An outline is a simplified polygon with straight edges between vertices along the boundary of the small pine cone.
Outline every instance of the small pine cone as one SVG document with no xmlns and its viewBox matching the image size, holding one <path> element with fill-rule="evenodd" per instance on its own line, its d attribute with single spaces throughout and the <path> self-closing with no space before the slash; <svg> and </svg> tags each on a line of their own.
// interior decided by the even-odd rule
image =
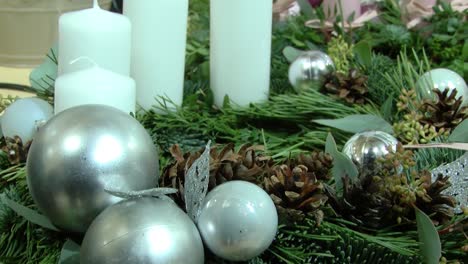
<svg viewBox="0 0 468 264">
<path fill-rule="evenodd" d="M 267 191 L 277 207 L 281 217 L 282 216 L 293 217 L 295 221 L 300 221 L 308 214 L 320 209 L 326 202 L 328 198 L 323 191 L 323 184 L 317 180 L 314 173 L 308 172 L 308 168 L 304 165 L 300 165 L 293 167 L 286 165 L 279 165 L 272 168 L 272 175 L 264 178 L 264 189 Z"/>
<path fill-rule="evenodd" d="M 238 151 L 235 151 L 234 144 L 228 144 L 219 150 L 219 146 L 213 146 L 210 151 L 210 169 L 209 186 L 208 191 L 225 182 L 233 180 L 242 180 L 255 183 L 259 183 L 263 177 L 270 169 L 272 162 L 271 158 L 257 153 L 264 148 L 261 146 L 256 146 L 244 145 L 240 147 Z M 193 153 L 188 152 L 184 154 L 178 145 L 175 145 L 170 148 L 170 152 L 174 158 L 173 162 L 164 168 L 160 183 L 160 187 L 169 187 L 178 189 L 179 191 L 175 198 L 176 202 L 183 207 L 184 205 L 184 192 L 185 174 L 188 169 L 192 166 L 193 162 L 201 156 L 203 150 Z"/>
<path fill-rule="evenodd" d="M 302 165 L 306 166 L 309 172 L 313 172 L 316 176 L 318 180 L 329 180 L 331 177 L 331 170 L 333 166 L 333 157 L 327 153 L 315 151 L 313 153 L 307 154 L 302 153 L 298 156 L 296 165 Z"/>
<path fill-rule="evenodd" d="M 436 225 L 440 224 L 444 224 L 448 222 L 453 218 L 454 214 L 454 208 L 456 205 L 456 200 L 452 196 L 441 193 L 451 186 L 449 179 L 450 177 L 439 174 L 433 183 L 431 179 L 431 175 L 429 171 L 422 171 L 420 179 L 421 183 L 417 193 L 416 201 L 416 205 L 427 214 L 431 216 L 431 218 L 435 223 Z"/>
<path fill-rule="evenodd" d="M 9 162 L 13 165 L 21 164 L 22 163 L 26 162 L 27 157 L 29 149 L 31 145 L 32 141 L 29 141 L 24 144 L 19 136 L 13 136 L 15 137 L 11 138 L 6 137 L 4 145 L 2 146 L 2 150 L 7 154 Z"/>
<path fill-rule="evenodd" d="M 347 75 L 339 72 L 333 74 L 328 77 L 325 84 L 323 89 L 325 93 L 333 94 L 350 104 L 364 104 L 368 95 L 367 80 L 367 76 L 361 75 L 358 70 L 354 69 L 350 69 Z"/>
<path fill-rule="evenodd" d="M 466 119 L 468 118 L 468 106 L 461 106 L 463 101 L 463 97 L 456 98 L 457 93 L 457 89 L 451 89 L 447 88 L 443 91 L 436 89 L 433 90 L 437 97 L 436 101 L 430 100 L 425 100 L 423 104 L 420 107 L 420 111 L 425 114 L 421 120 L 421 124 L 426 124 L 434 126 L 437 130 L 437 131 L 442 130 L 449 131 L 457 126 Z"/>
</svg>

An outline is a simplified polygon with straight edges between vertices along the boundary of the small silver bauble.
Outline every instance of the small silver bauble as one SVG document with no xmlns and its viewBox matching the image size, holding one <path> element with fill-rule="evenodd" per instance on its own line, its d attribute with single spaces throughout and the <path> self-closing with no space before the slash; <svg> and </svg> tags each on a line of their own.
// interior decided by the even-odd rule
<svg viewBox="0 0 468 264">
<path fill-rule="evenodd" d="M 326 53 L 319 51 L 307 51 L 302 54 L 297 58 L 294 61 L 289 68 L 289 81 L 296 91 L 300 91 L 302 87 L 307 86 L 314 86 L 321 87 L 325 81 L 327 75 L 334 71 L 334 64 L 332 60 Z"/>
<path fill-rule="evenodd" d="M 62 112 L 51 119 L 38 131 L 30 148 L 27 160 L 27 179 L 30 192 L 39 209 L 60 229 L 70 232 L 85 232 L 92 220 L 105 208 L 121 200 L 107 193 L 105 189 L 126 191 L 148 189 L 156 187 L 158 176 L 158 154 L 150 136 L 139 122 L 129 115 L 114 108 L 100 105 L 85 105 L 72 108 Z"/>
<path fill-rule="evenodd" d="M 84 264 L 96 264 L 119 263 L 133 264 L 146 263 L 183 263 L 204 264 L 204 249 L 200 235 L 195 225 L 189 217 L 171 201 L 148 197 L 144 197 L 123 201 L 109 207 L 105 210 L 95 219 L 86 233 L 81 247 L 80 262 Z"/>
<path fill-rule="evenodd" d="M 19 136 L 24 143 L 32 139 L 37 129 L 37 124 L 52 117 L 53 113 L 53 109 L 51 105 L 45 101 L 38 98 L 24 98 L 16 101 L 6 108 L 2 120 L 2 131 L 4 136 L 12 138 L 15 136 Z"/>
<path fill-rule="evenodd" d="M 225 259 L 233 261 L 245 261 L 253 258 L 259 255 L 270 246 L 276 234 L 278 222 L 277 212 L 274 204 L 268 194 L 261 188 L 251 183 L 242 181 L 232 181 L 223 184 L 212 190 L 205 198 L 198 220 L 198 227 L 205 243 L 214 254 Z"/>
<path fill-rule="evenodd" d="M 435 99 L 434 96 L 433 89 L 437 89 L 442 91 L 448 88 L 451 90 L 456 90 L 457 94 L 456 98 L 463 96 L 463 100 L 461 106 L 468 106 L 468 87 L 464 79 L 457 73 L 448 69 L 440 68 L 438 69 L 434 69 L 423 74 L 417 82 L 416 85 L 420 94 L 421 94 L 423 98 L 431 99 Z"/>
<path fill-rule="evenodd" d="M 372 172 L 378 169 L 377 159 L 383 157 L 389 153 L 389 150 L 396 151 L 396 147 L 398 143 L 397 139 L 385 132 L 379 131 L 368 131 L 366 132 L 358 133 L 356 134 L 348 140 L 343 149 L 343 153 L 349 157 L 356 165 L 361 173 Z"/>
</svg>

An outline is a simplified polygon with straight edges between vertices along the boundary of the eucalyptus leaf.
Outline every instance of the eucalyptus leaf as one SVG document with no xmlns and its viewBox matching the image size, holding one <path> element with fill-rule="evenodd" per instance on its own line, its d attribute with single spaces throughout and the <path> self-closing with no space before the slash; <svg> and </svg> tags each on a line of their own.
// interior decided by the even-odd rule
<svg viewBox="0 0 468 264">
<path fill-rule="evenodd" d="M 4 204 L 6 205 L 18 214 L 23 217 L 30 222 L 40 226 L 47 229 L 54 231 L 59 231 L 50 221 L 49 219 L 35 211 L 24 206 L 14 201 L 9 199 L 4 195 L 0 195 L 0 201 Z"/>
<path fill-rule="evenodd" d="M 71 240 L 67 240 L 64 244 L 62 248 L 60 258 L 58 262 L 58 264 L 79 264 L 80 262 L 80 245 Z"/>
<path fill-rule="evenodd" d="M 321 119 L 313 120 L 313 122 L 323 125 L 339 129 L 348 132 L 355 133 L 359 133 L 364 131 L 375 130 L 382 131 L 388 133 L 393 134 L 393 129 L 391 125 L 386 121 L 378 116 L 372 115 L 366 114 L 368 115 L 350 115 L 346 117 L 339 119 Z"/>
<path fill-rule="evenodd" d="M 37 90 L 53 90 L 54 84 L 57 77 L 58 65 L 58 49 L 56 44 L 49 51 L 42 64 L 33 70 L 29 76 L 31 87 Z"/>
<path fill-rule="evenodd" d="M 356 58 L 358 62 L 366 68 L 367 68 L 371 67 L 372 63 L 372 50 L 370 44 L 366 41 L 362 41 L 354 45 L 354 53 Z"/>
<path fill-rule="evenodd" d="M 441 244 L 439 236 L 437 231 L 431 220 L 424 212 L 419 209 L 415 207 L 417 227 L 420 245 L 420 250 L 425 264 L 438 264 L 441 257 Z"/>
<path fill-rule="evenodd" d="M 391 122 L 392 120 L 393 101 L 393 99 L 392 97 L 388 97 L 381 106 L 380 109 L 381 114 L 382 112 L 382 117 L 387 121 Z"/>
<path fill-rule="evenodd" d="M 358 175 L 358 171 L 355 165 L 349 157 L 338 151 L 335 141 L 331 133 L 329 133 L 326 141 L 325 148 L 325 152 L 329 154 L 333 157 L 333 163 L 332 174 L 335 180 L 335 187 L 337 195 L 340 197 L 343 195 L 343 178 L 348 177 L 351 181 L 355 181 Z"/>
<path fill-rule="evenodd" d="M 297 2 L 300 7 L 301 11 L 305 16 L 306 18 L 310 19 L 314 17 L 314 12 L 312 6 L 310 4 L 307 0 L 297 0 Z"/>
<path fill-rule="evenodd" d="M 290 63 L 291 63 L 299 57 L 299 56 L 304 52 L 300 50 L 290 46 L 289 46 L 285 48 L 284 47 L 283 54 Z"/>
<path fill-rule="evenodd" d="M 468 119 L 466 119 L 455 128 L 450 135 L 448 139 L 448 141 L 452 142 L 467 143 L 468 143 Z"/>
<path fill-rule="evenodd" d="M 462 51 L 462 59 L 464 60 L 468 60 L 468 41 L 465 41 Z"/>
</svg>

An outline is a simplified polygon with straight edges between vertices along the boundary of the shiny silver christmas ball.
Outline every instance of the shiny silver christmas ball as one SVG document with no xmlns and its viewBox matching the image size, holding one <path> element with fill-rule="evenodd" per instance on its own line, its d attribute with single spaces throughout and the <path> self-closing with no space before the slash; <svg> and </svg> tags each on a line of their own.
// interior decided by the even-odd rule
<svg viewBox="0 0 468 264">
<path fill-rule="evenodd" d="M 396 147 L 398 143 L 397 139 L 390 134 L 380 131 L 369 131 L 365 132 L 359 133 L 356 134 L 348 140 L 343 149 L 343 153 L 349 157 L 356 165 L 361 173 L 372 172 L 379 168 L 377 161 L 378 158 L 383 157 L 389 153 L 389 150 L 396 151 Z"/>
<path fill-rule="evenodd" d="M 128 191 L 154 188 L 157 184 L 158 176 L 158 154 L 150 136 L 139 122 L 129 115 L 114 108 L 100 105 L 85 105 L 72 108 L 62 112 L 51 119 L 38 131 L 30 148 L 27 160 L 27 180 L 30 193 L 41 212 L 50 219 L 53 224 L 63 231 L 84 233 L 95 217 L 108 206 L 122 200 L 107 193 L 105 189 Z"/>
<path fill-rule="evenodd" d="M 204 249 L 200 235 L 195 225 L 189 217 L 171 201 L 148 197 L 143 197 L 123 201 L 109 207 L 105 210 L 95 219 L 86 233 L 81 247 L 80 262 L 84 264 L 96 264 L 119 263 L 133 264 L 146 263 L 183 263 L 204 264 Z"/>
<path fill-rule="evenodd" d="M 243 181 L 230 181 L 219 186 L 209 192 L 204 201 L 202 207 L 198 220 L 198 227 L 205 244 L 214 254 L 225 259 L 233 261 L 245 261 L 253 258 L 259 255 L 269 247 L 276 235 L 278 222 L 277 212 L 274 204 L 268 194 L 261 188 L 251 183 Z"/>
<path fill-rule="evenodd" d="M 308 87 L 312 86 L 321 87 L 324 83 L 327 75 L 334 71 L 335 66 L 332 60 L 326 53 L 319 51 L 307 51 L 302 54 L 290 65 L 289 72 L 289 81 L 296 91 L 300 91 L 304 87 Z"/>
</svg>

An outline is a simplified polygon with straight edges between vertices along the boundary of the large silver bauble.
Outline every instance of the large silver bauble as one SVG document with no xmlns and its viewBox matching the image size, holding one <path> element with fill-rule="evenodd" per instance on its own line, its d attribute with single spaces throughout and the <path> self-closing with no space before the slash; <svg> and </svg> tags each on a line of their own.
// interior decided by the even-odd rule
<svg viewBox="0 0 468 264">
<path fill-rule="evenodd" d="M 105 189 L 128 191 L 153 188 L 157 185 L 158 175 L 158 154 L 150 136 L 139 122 L 129 115 L 114 108 L 100 105 L 86 105 L 72 108 L 62 112 L 51 119 L 38 131 L 29 151 L 27 162 L 27 181 L 30 192 L 40 211 L 51 220 L 53 224 L 64 231 L 84 233 L 95 217 L 108 206 L 122 200 L 107 193 Z"/>
<path fill-rule="evenodd" d="M 343 149 L 343 153 L 349 157 L 356 165 L 361 173 L 372 172 L 379 168 L 379 165 L 376 160 L 383 157 L 389 153 L 389 150 L 396 151 L 396 147 L 398 143 L 397 139 L 385 132 L 379 131 L 368 131 L 366 132 L 358 133 L 356 134 L 348 140 Z"/>
<path fill-rule="evenodd" d="M 304 87 L 310 87 L 312 86 L 321 87 L 324 83 L 327 75 L 334 71 L 335 66 L 332 60 L 326 53 L 319 51 L 307 51 L 302 54 L 290 65 L 289 70 L 289 81 L 296 91 L 300 91 Z"/>
<path fill-rule="evenodd" d="M 434 94 L 433 89 L 437 89 L 442 91 L 447 88 L 451 91 L 456 89 L 457 93 L 456 98 L 463 97 L 461 106 L 468 106 L 468 87 L 465 81 L 462 76 L 455 72 L 451 70 L 443 68 L 438 68 L 427 72 L 420 77 L 416 84 L 418 91 L 422 96 L 423 98 L 430 99 L 436 99 Z"/>
<path fill-rule="evenodd" d="M 212 190 L 205 198 L 198 220 L 198 227 L 206 246 L 216 255 L 225 259 L 233 261 L 245 261 L 253 258 L 259 255 L 269 247 L 277 233 L 278 218 L 275 206 L 268 194 L 259 187 L 251 183 L 243 181 L 232 181 L 223 184 Z"/>
<path fill-rule="evenodd" d="M 204 249 L 200 235 L 195 225 L 189 217 L 171 201 L 146 197 L 123 201 L 104 210 L 92 223 L 84 238 L 81 249 L 80 260 L 81 264 L 99 264 L 116 263 L 137 264 L 144 263 L 148 264 L 157 263 L 183 263 L 204 264 Z"/>
</svg>

